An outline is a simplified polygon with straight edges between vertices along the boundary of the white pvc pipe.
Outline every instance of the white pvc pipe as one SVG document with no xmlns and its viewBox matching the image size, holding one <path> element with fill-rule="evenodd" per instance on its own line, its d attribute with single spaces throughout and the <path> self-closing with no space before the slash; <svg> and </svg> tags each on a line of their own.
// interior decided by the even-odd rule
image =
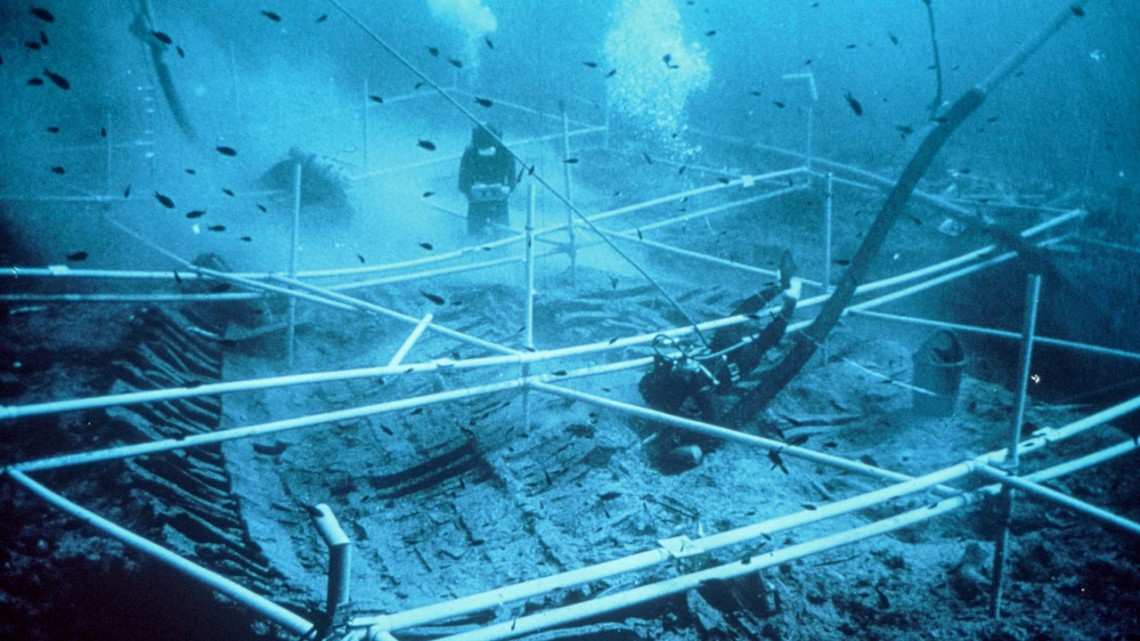
<svg viewBox="0 0 1140 641">
<path fill-rule="evenodd" d="M 300 236 L 300 218 L 301 196 L 302 168 L 301 163 L 295 163 L 293 179 L 293 208 L 291 238 L 291 248 L 288 274 L 291 279 L 296 279 L 298 265 Z M 295 332 L 296 320 L 296 308 L 297 296 L 288 296 L 288 322 L 285 340 L 286 340 L 287 363 L 290 370 L 294 365 Z"/>
<path fill-rule="evenodd" d="M 1073 510 L 1122 529 L 1133 534 L 1140 534 L 1140 523 L 1136 522 L 1034 482 L 1027 480 L 1023 477 L 1013 476 L 1010 472 L 989 466 L 980 466 L 976 471 L 1005 485 L 1011 486 Z"/>
<path fill-rule="evenodd" d="M 392 367 L 400 364 L 430 324 L 433 318 L 433 314 L 429 313 L 423 317 L 390 360 L 387 366 Z"/>
<path fill-rule="evenodd" d="M 9 477 L 58 509 L 90 525 L 130 547 L 142 552 L 195 580 L 249 608 L 293 634 L 308 635 L 314 627 L 312 622 L 232 581 L 190 561 L 161 546 L 74 503 L 33 480 L 22 472 L 10 467 L 4 470 Z"/>
</svg>

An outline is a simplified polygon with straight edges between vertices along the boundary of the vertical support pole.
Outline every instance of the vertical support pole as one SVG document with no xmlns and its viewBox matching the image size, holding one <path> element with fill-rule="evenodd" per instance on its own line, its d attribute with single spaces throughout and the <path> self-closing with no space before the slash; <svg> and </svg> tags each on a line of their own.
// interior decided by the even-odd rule
<svg viewBox="0 0 1140 641">
<path fill-rule="evenodd" d="M 604 109 L 604 123 L 603 140 L 602 145 L 603 149 L 608 150 L 610 146 L 611 109 L 611 107 L 607 97 L 606 103 Z"/>
<path fill-rule="evenodd" d="M 1016 476 L 1019 465 L 1018 445 L 1021 439 L 1025 409 L 1027 400 L 1027 386 L 1029 377 L 1041 282 L 1041 274 L 1030 274 L 1027 286 L 1019 361 L 1018 387 L 1015 410 L 1011 420 L 1011 433 L 1010 458 L 1005 467 L 1010 474 Z M 1001 529 L 996 541 L 993 563 L 993 579 L 990 614 L 995 619 L 1000 618 L 1000 612 L 1003 587 L 1005 564 L 1009 544 L 1010 524 L 1014 502 L 1014 491 L 1008 486 L 1003 486 L 1001 494 L 1002 502 L 1001 508 L 1004 512 Z"/>
<path fill-rule="evenodd" d="M 525 327 L 524 345 L 527 351 L 534 351 L 534 308 L 535 286 L 534 225 L 534 215 L 536 207 L 536 190 L 534 181 L 528 181 L 526 222 L 525 229 L 526 236 L 525 257 Z M 524 427 L 528 435 L 531 427 L 530 394 L 529 386 L 524 386 L 523 393 Z M 524 378 L 529 375 L 529 363 L 523 362 L 521 369 L 521 374 Z"/>
<path fill-rule="evenodd" d="M 298 271 L 298 259 L 301 194 L 302 166 L 299 162 L 294 164 L 293 195 L 294 196 L 290 262 L 289 267 L 289 279 L 295 279 Z M 286 336 L 286 346 L 288 367 L 292 368 L 294 364 L 294 353 L 296 310 L 297 297 L 290 296 L 288 304 L 288 322 Z"/>
<path fill-rule="evenodd" d="M 823 273 L 822 282 L 824 286 L 825 293 L 829 293 L 832 289 L 831 280 L 831 267 L 832 259 L 831 255 L 832 241 L 833 201 L 833 172 L 826 173 L 825 194 L 824 239 L 823 256 Z"/>
<path fill-rule="evenodd" d="M 342 612 L 350 601 L 350 586 L 352 547 L 351 542 L 336 519 L 328 505 L 323 503 L 309 509 L 311 516 L 319 534 L 329 550 L 329 559 L 326 606 L 326 620 L 329 625 L 335 624 L 338 612 Z"/>
<path fill-rule="evenodd" d="M 110 111 L 106 112 L 105 125 L 106 158 L 105 193 L 108 198 L 112 198 L 113 190 L 112 184 L 113 176 L 113 140 L 112 119 Z"/>
<path fill-rule="evenodd" d="M 576 234 L 575 230 L 576 224 L 572 207 L 568 204 L 566 211 L 567 217 L 568 245 L 568 252 L 570 259 L 572 280 L 576 285 Z M 563 133 L 563 159 L 566 160 L 570 158 L 571 151 L 570 146 L 568 117 L 565 106 L 565 102 L 561 102 Z M 563 162 L 565 196 L 568 203 L 572 203 L 571 163 Z"/>
<path fill-rule="evenodd" d="M 362 133 L 363 166 L 365 171 L 370 170 L 369 153 L 369 126 L 368 122 L 369 96 L 369 83 L 366 75 L 363 82 L 363 99 L 361 115 Z"/>
<path fill-rule="evenodd" d="M 811 176 L 811 172 L 813 165 L 813 105 L 809 105 L 807 109 L 806 138 L 806 148 L 805 152 L 806 158 L 806 167 L 808 171 L 809 181 Z"/>
</svg>

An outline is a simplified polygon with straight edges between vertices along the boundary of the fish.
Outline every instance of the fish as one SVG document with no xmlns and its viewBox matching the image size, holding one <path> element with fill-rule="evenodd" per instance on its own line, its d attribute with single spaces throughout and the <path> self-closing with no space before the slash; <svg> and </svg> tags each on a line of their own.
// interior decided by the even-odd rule
<svg viewBox="0 0 1140 641">
<path fill-rule="evenodd" d="M 327 20 L 329 16 L 327 15 L 329 14 L 321 14 L 315 21 L 315 23 L 321 23 Z"/>
<path fill-rule="evenodd" d="M 582 64 L 587 67 L 590 68 L 598 68 L 599 64 L 597 62 L 589 61 L 583 61 Z"/>
<path fill-rule="evenodd" d="M 1079 17 L 1083 17 L 1087 14 L 1084 9 L 1078 5 L 1070 5 L 1070 10 L 1075 16 Z"/>
<path fill-rule="evenodd" d="M 769 450 L 767 455 L 773 466 L 769 469 L 780 469 L 787 476 L 789 473 L 779 453 L 779 450 Z"/>
<path fill-rule="evenodd" d="M 678 170 L 678 175 L 680 175 L 684 174 L 687 169 L 687 165 L 682 165 Z"/>
<path fill-rule="evenodd" d="M 125 198 L 129 198 L 131 191 L 131 185 L 127 185 L 123 192 L 123 197 Z"/>
<path fill-rule="evenodd" d="M 374 102 L 381 104 L 384 102 L 382 97 L 381 97 L 377 95 L 369 95 L 369 99 Z"/>
<path fill-rule="evenodd" d="M 899 41 L 897 36 L 891 32 L 888 31 L 888 36 L 893 45 L 898 45 Z"/>
<path fill-rule="evenodd" d="M 437 148 L 435 144 L 429 140 L 425 139 L 418 139 L 417 145 L 422 148 L 428 151 L 435 151 Z"/>
<path fill-rule="evenodd" d="M 427 242 L 422 242 L 418 245 L 423 249 L 429 251 L 433 251 L 434 247 L 431 243 Z"/>
<path fill-rule="evenodd" d="M 779 101 L 773 101 L 772 105 L 773 103 L 777 108 L 782 109 L 786 107 L 786 103 Z"/>
<path fill-rule="evenodd" d="M 717 182 L 721 184 L 727 185 L 731 183 L 730 179 L 726 177 L 717 177 Z"/>
<path fill-rule="evenodd" d="M 414 84 L 414 90 L 418 90 L 422 88 L 426 83 L 421 81 Z"/>
<path fill-rule="evenodd" d="M 356 253 L 358 254 L 354 254 L 361 264 L 364 264 L 366 261 L 363 255 Z"/>
<path fill-rule="evenodd" d="M 421 290 L 420 293 L 424 297 L 431 302 L 437 305 L 441 305 L 445 304 L 445 299 L 440 296 L 431 293 L 425 292 Z"/>
<path fill-rule="evenodd" d="M 568 158 L 563 160 L 564 164 L 576 164 L 580 161 L 579 160 L 578 158 Z"/>
<path fill-rule="evenodd" d="M 102 138 L 106 138 L 107 134 L 106 127 L 101 127 L 100 132 L 101 139 Z"/>
<path fill-rule="evenodd" d="M 65 169 L 61 166 L 53 166 L 51 169 L 52 172 L 61 175 L 65 173 Z"/>
<path fill-rule="evenodd" d="M 999 116 L 994 116 L 986 119 L 986 123 L 991 124 L 999 120 Z"/>
<path fill-rule="evenodd" d="M 438 57 L 440 54 L 440 50 L 437 48 L 432 46 L 428 46 L 427 49 L 430 55 L 434 57 Z"/>
<path fill-rule="evenodd" d="M 223 155 L 232 157 L 237 155 L 237 151 L 231 147 L 225 146 L 217 146 L 216 150 Z"/>
<path fill-rule="evenodd" d="M 197 173 L 195 169 L 191 168 L 185 168 L 184 171 L 189 175 L 196 175 Z"/>
<path fill-rule="evenodd" d="M 69 262 L 80 262 L 85 260 L 89 257 L 89 253 L 86 251 L 78 251 L 67 256 L 66 259 Z"/>
<path fill-rule="evenodd" d="M 186 219 L 196 219 L 206 214 L 205 210 L 194 210 L 185 214 Z"/>
<path fill-rule="evenodd" d="M 850 92 L 845 93 L 845 99 L 856 116 L 861 116 L 863 113 L 863 108 L 859 101 L 854 98 Z"/>
<path fill-rule="evenodd" d="M 43 73 L 58 87 L 64 90 L 68 90 L 70 87 L 70 82 L 64 77 L 45 68 Z"/>
<path fill-rule="evenodd" d="M 3 63 L 3 57 L 4 56 L 0 55 L 0 65 L 4 64 Z"/>
<path fill-rule="evenodd" d="M 31 15 L 44 22 L 51 23 L 55 21 L 54 15 L 46 9 L 34 6 L 28 11 Z"/>
<path fill-rule="evenodd" d="M 426 191 L 422 193 L 422 198 L 428 198 L 434 195 L 435 192 L 431 191 Z"/>
<path fill-rule="evenodd" d="M 653 164 L 653 160 L 651 156 L 646 152 L 642 152 L 642 156 L 648 165 L 649 164 Z"/>
<path fill-rule="evenodd" d="M 280 15 L 272 11 L 266 10 L 261 10 L 260 14 L 274 22 L 280 22 L 282 19 Z"/>
<path fill-rule="evenodd" d="M 815 505 L 808 503 L 801 503 L 801 507 L 805 510 L 810 511 L 814 511 L 818 509 Z"/>
<path fill-rule="evenodd" d="M 222 188 L 223 193 L 224 193 L 228 196 L 233 197 L 235 194 L 231 189 L 227 188 Z"/>
<path fill-rule="evenodd" d="M 50 126 L 45 129 L 50 133 L 58 133 L 62 130 L 59 127 L 55 126 Z"/>
<path fill-rule="evenodd" d="M 257 202 L 256 206 L 261 212 L 266 213 L 268 212 L 267 208 L 262 204 Z"/>
<path fill-rule="evenodd" d="M 672 58 L 671 54 L 665 54 L 662 58 L 668 69 L 679 69 L 679 65 L 672 63 Z"/>
<path fill-rule="evenodd" d="M 914 133 L 913 127 L 906 125 L 896 125 L 895 128 L 901 133 L 903 137 L 910 135 Z"/>
<path fill-rule="evenodd" d="M 613 69 L 605 74 L 604 78 L 610 78 L 614 76 L 617 72 L 616 68 Z"/>
<path fill-rule="evenodd" d="M 39 50 L 43 47 L 38 41 L 30 40 L 24 43 L 25 47 L 32 50 Z"/>
<path fill-rule="evenodd" d="M 565 370 L 557 370 L 553 372 L 552 371 L 552 375 L 557 376 L 565 376 L 569 373 Z"/>
<path fill-rule="evenodd" d="M 484 42 L 489 49 L 495 49 L 494 44 L 492 40 L 488 37 L 486 35 L 484 38 Z"/>
<path fill-rule="evenodd" d="M 226 227 L 223 225 L 217 224 L 215 225 L 211 225 L 207 227 L 208 231 L 215 232 L 222 232 L 226 230 Z"/>
<path fill-rule="evenodd" d="M 185 53 L 181 46 L 176 46 L 175 49 L 180 58 L 186 58 Z"/>
<path fill-rule="evenodd" d="M 154 195 L 157 200 L 161 204 L 166 208 L 171 209 L 175 208 L 175 204 L 173 200 L 169 197 L 156 191 Z"/>
<path fill-rule="evenodd" d="M 847 266 L 851 264 L 851 261 L 847 259 L 836 259 L 832 262 L 837 265 L 842 266 Z"/>
<path fill-rule="evenodd" d="M 247 235 L 246 235 L 240 237 L 240 240 L 244 242 L 252 242 L 253 238 Z"/>
<path fill-rule="evenodd" d="M 458 69 L 463 68 L 463 62 L 455 58 L 448 58 L 448 62 L 454 67 Z"/>
<path fill-rule="evenodd" d="M 705 32 L 706 37 L 712 37 L 716 35 L 718 31 L 714 30 L 710 30 Z"/>
<path fill-rule="evenodd" d="M 849 44 L 844 48 L 848 49 L 848 50 L 857 48 L 857 45 L 855 44 Z"/>
<path fill-rule="evenodd" d="M 640 240 L 644 240 L 644 237 L 640 228 L 636 228 L 636 234 L 638 239 Z"/>
<path fill-rule="evenodd" d="M 476 104 L 486 108 L 489 108 L 493 106 L 493 102 L 491 100 L 484 98 L 476 97 L 474 100 Z"/>
<path fill-rule="evenodd" d="M 151 33 L 155 38 L 164 44 L 169 45 L 173 44 L 173 39 L 167 34 L 161 31 L 153 30 L 152 29 Z"/>
</svg>

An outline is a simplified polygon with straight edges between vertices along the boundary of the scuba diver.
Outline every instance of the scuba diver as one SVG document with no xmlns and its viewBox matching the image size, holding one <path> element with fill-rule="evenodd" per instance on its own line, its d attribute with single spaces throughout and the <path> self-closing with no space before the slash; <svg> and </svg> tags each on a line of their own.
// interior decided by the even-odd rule
<svg viewBox="0 0 1140 641">
<path fill-rule="evenodd" d="M 460 163 L 458 188 L 468 199 L 467 231 L 471 235 L 484 234 L 490 225 L 509 225 L 508 197 L 517 184 L 518 178 L 515 173 L 515 159 L 500 142 L 502 133 L 490 122 L 473 127 L 470 145 L 466 147 Z"/>
<path fill-rule="evenodd" d="M 781 308 L 772 314 L 772 320 L 757 332 L 753 323 L 743 323 L 717 330 L 708 346 L 708 353 L 686 350 L 672 338 L 660 334 L 653 343 L 655 355 L 650 369 L 639 382 L 639 390 L 648 407 L 671 414 L 690 417 L 716 425 L 719 415 L 716 406 L 717 396 L 733 391 L 736 384 L 759 366 L 765 354 L 781 340 L 791 319 L 802 290 L 802 282 L 795 276 L 796 268 L 789 251 L 781 256 L 779 283 L 768 283 L 759 291 L 740 302 L 730 315 L 749 315 L 760 321 L 759 313 L 780 294 L 783 298 Z M 713 449 L 718 442 L 710 437 L 657 424 L 658 433 L 649 441 L 648 454 L 662 471 L 677 473 L 696 466 L 704 452 Z"/>
</svg>

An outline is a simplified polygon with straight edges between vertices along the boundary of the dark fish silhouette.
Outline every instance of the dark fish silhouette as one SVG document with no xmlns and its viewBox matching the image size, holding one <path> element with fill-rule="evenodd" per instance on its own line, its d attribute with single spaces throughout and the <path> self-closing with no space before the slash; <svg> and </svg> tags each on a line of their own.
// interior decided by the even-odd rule
<svg viewBox="0 0 1140 641">
<path fill-rule="evenodd" d="M 382 97 L 381 97 L 377 95 L 369 95 L 369 99 L 376 103 L 381 104 L 384 102 Z"/>
<path fill-rule="evenodd" d="M 61 131 L 59 127 L 55 126 L 50 126 L 46 128 L 49 133 L 58 133 Z"/>
<path fill-rule="evenodd" d="M 672 63 L 672 58 L 671 54 L 665 54 L 662 59 L 666 65 L 668 69 L 678 69 L 679 65 Z"/>
<path fill-rule="evenodd" d="M 576 164 L 580 161 L 579 160 L 578 158 L 568 158 L 563 161 L 566 164 Z"/>
<path fill-rule="evenodd" d="M 101 127 L 100 132 L 101 139 L 102 138 L 106 138 L 107 134 L 106 127 Z"/>
<path fill-rule="evenodd" d="M 85 251 L 80 251 L 68 255 L 65 259 L 69 262 L 78 262 L 86 260 L 89 256 L 89 253 Z"/>
<path fill-rule="evenodd" d="M 451 65 L 458 69 L 462 69 L 463 65 L 462 61 L 454 58 L 449 58 L 448 61 Z"/>
<path fill-rule="evenodd" d="M 355 254 L 356 258 L 358 259 L 361 264 L 364 264 L 366 261 L 364 257 L 360 254 Z"/>
<path fill-rule="evenodd" d="M 598 63 L 591 61 L 583 61 L 582 64 L 587 67 L 590 68 L 598 68 Z"/>
<path fill-rule="evenodd" d="M 782 109 L 786 107 L 786 103 L 779 101 L 773 101 L 773 105 L 774 105 L 778 108 Z"/>
<path fill-rule="evenodd" d="M 617 72 L 616 68 L 613 69 L 604 75 L 605 78 L 610 78 L 614 76 Z"/>
<path fill-rule="evenodd" d="M 185 53 L 181 46 L 176 46 L 175 49 L 180 58 L 185 58 Z"/>
<path fill-rule="evenodd" d="M 232 197 L 235 195 L 233 191 L 231 189 L 227 188 L 222 188 L 223 193 L 224 193 L 228 196 Z"/>
<path fill-rule="evenodd" d="M 131 191 L 131 185 L 129 185 L 124 189 L 123 193 L 123 197 L 125 198 L 129 198 Z"/>
<path fill-rule="evenodd" d="M 1077 5 L 1072 5 L 1070 8 L 1071 12 L 1078 17 L 1082 17 L 1086 15 L 1085 10 L 1081 7 Z"/>
<path fill-rule="evenodd" d="M 154 194 L 159 203 L 163 205 L 165 208 L 172 209 L 175 207 L 175 203 L 171 198 L 156 191 Z"/>
<path fill-rule="evenodd" d="M 476 104 L 486 108 L 489 108 L 493 106 L 493 102 L 491 100 L 484 98 L 476 97 L 474 100 Z"/>
<path fill-rule="evenodd" d="M 48 77 L 55 85 L 64 90 L 70 89 L 70 83 L 66 78 L 45 68 L 44 71 L 44 75 Z"/>
<path fill-rule="evenodd" d="M 65 169 L 61 166 L 53 166 L 51 169 L 52 172 L 61 175 L 65 173 Z"/>
<path fill-rule="evenodd" d="M 431 243 L 427 242 L 422 242 L 418 245 L 423 249 L 429 251 L 433 251 L 434 247 Z"/>
<path fill-rule="evenodd" d="M 717 30 L 708 30 L 710 31 L 706 31 L 705 35 L 709 37 L 715 36 L 717 34 Z"/>
<path fill-rule="evenodd" d="M 196 175 L 197 173 L 195 169 L 189 168 L 184 169 L 184 171 L 189 175 Z"/>
<path fill-rule="evenodd" d="M 845 99 L 856 116 L 861 116 L 863 113 L 863 108 L 859 101 L 854 98 L 850 92 L 845 93 Z"/>
<path fill-rule="evenodd" d="M 888 36 L 893 45 L 897 45 L 899 42 L 898 37 L 894 34 L 892 32 L 888 32 Z"/>
<path fill-rule="evenodd" d="M 261 10 L 261 14 L 270 20 L 274 22 L 280 22 L 282 19 L 280 15 L 272 11 L 265 10 Z"/>
<path fill-rule="evenodd" d="M 244 242 L 252 242 L 252 238 L 249 236 L 242 236 L 241 235 L 240 240 Z"/>
<path fill-rule="evenodd" d="M 266 213 L 267 213 L 267 208 L 263 205 L 257 202 L 256 206 L 261 212 Z"/>
<path fill-rule="evenodd" d="M 434 143 L 429 140 L 423 139 L 418 139 L 417 145 L 422 148 L 429 151 L 435 151 L 437 147 Z"/>
<path fill-rule="evenodd" d="M 433 196 L 435 192 L 431 191 L 424 191 L 422 195 L 423 198 L 427 198 Z"/>
<path fill-rule="evenodd" d="M 495 49 L 494 44 L 492 40 L 488 37 L 484 36 L 484 42 L 489 49 Z"/>
<path fill-rule="evenodd" d="M 173 44 L 173 40 L 169 35 L 165 33 L 160 31 L 152 30 L 151 33 L 154 37 L 164 44 L 169 45 Z"/>
<path fill-rule="evenodd" d="M 205 215 L 206 212 L 203 210 L 195 210 L 187 213 L 185 217 L 189 219 L 195 219 Z"/>
<path fill-rule="evenodd" d="M 217 146 L 216 149 L 221 154 L 232 157 L 237 155 L 237 151 L 231 147 L 225 146 Z"/>
<path fill-rule="evenodd" d="M 653 160 L 651 156 L 646 152 L 642 152 L 642 156 L 648 165 L 649 164 L 653 164 Z"/>
<path fill-rule="evenodd" d="M 321 23 L 327 20 L 329 16 L 327 15 L 329 14 L 321 14 L 315 21 L 315 23 Z"/>
<path fill-rule="evenodd" d="M 32 7 L 30 10 L 30 14 L 42 21 L 50 23 L 54 22 L 55 18 L 51 12 L 46 9 L 38 7 Z"/>
<path fill-rule="evenodd" d="M 780 469 L 787 476 L 789 473 L 780 455 L 778 450 L 768 450 L 768 457 L 773 466 L 769 469 Z"/>
<path fill-rule="evenodd" d="M 222 232 L 226 230 L 226 226 L 218 224 L 216 225 L 211 225 L 207 227 L 208 231 L 215 232 Z"/>
<path fill-rule="evenodd" d="M 436 47 L 428 46 L 427 49 L 430 55 L 434 57 L 438 57 L 440 54 L 440 50 Z"/>
<path fill-rule="evenodd" d="M 25 47 L 32 50 L 39 50 L 43 47 L 38 41 L 30 40 L 24 43 Z"/>
<path fill-rule="evenodd" d="M 431 302 L 437 305 L 441 305 L 445 304 L 445 299 L 440 296 L 420 290 L 421 295 Z"/>
</svg>

